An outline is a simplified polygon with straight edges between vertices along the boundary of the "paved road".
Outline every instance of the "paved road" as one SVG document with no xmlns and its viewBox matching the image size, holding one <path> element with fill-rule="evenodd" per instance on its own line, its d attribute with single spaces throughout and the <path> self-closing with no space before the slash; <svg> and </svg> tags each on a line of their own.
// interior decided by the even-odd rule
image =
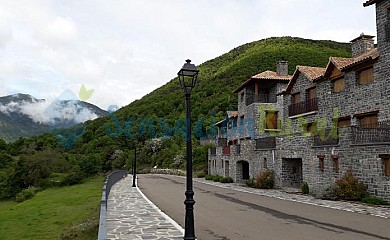
<svg viewBox="0 0 390 240">
<path fill-rule="evenodd" d="M 194 181 L 195 201 L 195 221 L 196 235 L 199 240 L 208 240 L 229 239 L 233 240 L 250 239 L 257 240 L 262 239 L 283 240 L 287 239 L 292 240 L 326 240 L 334 239 L 353 240 L 360 240 L 381 239 L 390 240 L 390 223 L 389 219 L 349 212 L 267 197 L 204 184 Z M 184 206 L 185 178 L 166 175 L 138 175 L 138 183 L 141 190 L 146 196 L 164 212 L 184 227 Z"/>
</svg>

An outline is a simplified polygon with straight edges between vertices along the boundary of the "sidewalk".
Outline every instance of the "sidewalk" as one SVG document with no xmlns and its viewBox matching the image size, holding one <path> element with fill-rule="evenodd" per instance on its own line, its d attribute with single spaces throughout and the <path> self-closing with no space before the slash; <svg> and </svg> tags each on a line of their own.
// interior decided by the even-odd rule
<svg viewBox="0 0 390 240">
<path fill-rule="evenodd" d="M 107 224 L 107 239 L 112 240 L 123 240 L 146 239 L 157 239 L 172 240 L 183 239 L 184 234 L 184 230 L 175 222 L 164 213 L 156 207 L 153 203 L 149 201 L 137 187 L 132 187 L 132 176 L 130 175 L 116 183 L 112 188 L 108 199 Z"/>
</svg>

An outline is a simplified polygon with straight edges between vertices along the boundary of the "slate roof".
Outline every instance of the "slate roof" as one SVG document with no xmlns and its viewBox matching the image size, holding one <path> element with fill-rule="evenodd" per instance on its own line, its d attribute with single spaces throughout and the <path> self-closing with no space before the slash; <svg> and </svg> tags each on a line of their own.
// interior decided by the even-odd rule
<svg viewBox="0 0 390 240">
<path fill-rule="evenodd" d="M 341 71 L 346 70 L 357 65 L 366 61 L 373 60 L 379 57 L 379 53 L 377 48 L 373 48 L 353 58 L 332 57 L 329 58 L 328 66 L 326 68 L 325 76 L 328 71 L 330 64 L 332 64 L 336 67 Z"/>
<path fill-rule="evenodd" d="M 323 76 L 325 72 L 325 68 L 318 67 L 304 66 L 297 66 L 295 71 L 292 77 L 285 90 L 278 94 L 288 93 L 290 92 L 293 86 L 296 82 L 297 78 L 298 78 L 300 73 L 301 73 L 307 77 L 308 79 L 309 80 L 313 82 L 314 81 L 319 79 Z"/>
<path fill-rule="evenodd" d="M 242 84 L 237 88 L 232 92 L 234 92 L 236 93 L 242 89 L 248 84 L 253 81 L 258 80 L 274 80 L 278 81 L 289 82 L 290 81 L 292 76 L 290 75 L 281 75 L 276 72 L 267 70 L 267 71 L 262 72 L 253 76 Z"/>
</svg>

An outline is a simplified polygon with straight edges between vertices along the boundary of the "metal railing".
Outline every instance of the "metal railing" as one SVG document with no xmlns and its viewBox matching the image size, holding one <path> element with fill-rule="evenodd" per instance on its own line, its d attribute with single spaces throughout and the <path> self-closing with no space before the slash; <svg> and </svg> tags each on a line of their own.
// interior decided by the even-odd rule
<svg viewBox="0 0 390 240">
<path fill-rule="evenodd" d="M 357 126 L 353 126 L 351 127 L 352 131 L 352 142 L 355 144 L 375 143 L 379 143 L 390 142 L 390 126 L 388 122 L 381 122 L 383 123 L 372 124 L 374 125 Z"/>
<path fill-rule="evenodd" d="M 332 129 L 327 129 L 322 133 L 317 133 L 314 137 L 313 146 L 317 146 L 315 147 L 322 146 L 335 146 L 339 144 L 339 134 L 337 130 L 337 135 L 335 134 L 337 136 L 333 136 L 331 133 Z"/>
<path fill-rule="evenodd" d="M 258 149 L 272 149 L 276 148 L 276 137 L 264 137 L 266 138 L 261 138 L 254 140 L 256 141 L 256 145 L 255 148 Z"/>
<path fill-rule="evenodd" d="M 109 194 L 111 190 L 112 186 L 120 180 L 128 175 L 128 172 L 123 170 L 117 170 L 108 175 L 102 190 L 102 197 L 100 203 L 100 210 L 99 223 L 98 240 L 106 240 L 107 238 L 107 225 L 106 221 L 107 213 L 107 202 Z"/>
<path fill-rule="evenodd" d="M 299 114 L 305 113 L 318 110 L 318 105 L 317 98 L 312 98 L 312 99 L 289 105 L 288 108 L 289 112 L 289 116 L 293 116 Z"/>
</svg>

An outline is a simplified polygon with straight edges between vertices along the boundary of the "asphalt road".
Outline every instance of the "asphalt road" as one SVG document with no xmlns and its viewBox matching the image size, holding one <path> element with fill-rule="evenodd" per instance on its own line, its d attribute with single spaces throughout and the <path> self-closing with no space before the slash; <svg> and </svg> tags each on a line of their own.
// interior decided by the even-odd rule
<svg viewBox="0 0 390 240">
<path fill-rule="evenodd" d="M 362 240 L 381 239 L 390 240 L 390 220 L 383 218 L 304 204 L 267 197 L 231 190 L 194 182 L 195 202 L 195 232 L 198 240 L 220 240 L 224 239 L 239 240 L 243 239 L 254 240 L 333 240 Z M 179 224 L 184 227 L 184 216 L 185 208 L 184 204 L 185 178 L 167 175 L 138 175 L 138 186 L 144 194 L 164 212 L 172 218 Z"/>
</svg>

